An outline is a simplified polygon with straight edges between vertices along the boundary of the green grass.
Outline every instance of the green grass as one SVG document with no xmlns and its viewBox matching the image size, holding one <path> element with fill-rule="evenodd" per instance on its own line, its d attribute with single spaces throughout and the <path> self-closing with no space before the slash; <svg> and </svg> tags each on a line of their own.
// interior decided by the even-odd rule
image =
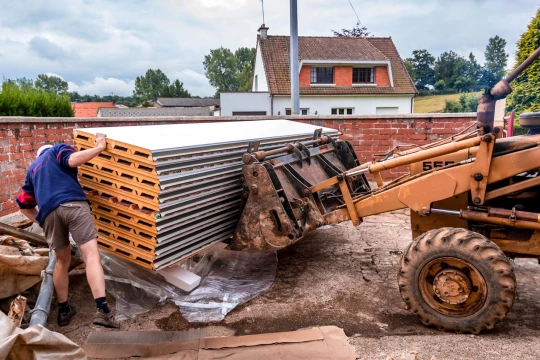
<svg viewBox="0 0 540 360">
<path fill-rule="evenodd" d="M 414 100 L 414 113 L 442 113 L 445 106 L 445 100 L 451 101 L 458 100 L 461 94 L 448 94 L 446 95 L 437 95 L 416 97 Z M 482 93 L 480 92 L 474 94 L 480 95 Z"/>
</svg>

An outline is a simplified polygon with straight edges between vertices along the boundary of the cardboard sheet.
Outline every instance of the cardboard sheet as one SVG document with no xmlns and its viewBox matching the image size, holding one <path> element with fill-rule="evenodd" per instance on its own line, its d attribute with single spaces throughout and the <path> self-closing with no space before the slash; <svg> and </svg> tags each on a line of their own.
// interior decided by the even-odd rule
<svg viewBox="0 0 540 360">
<path fill-rule="evenodd" d="M 49 330 L 40 325 L 36 325 L 23 330 L 15 326 L 12 320 L 0 311 L 0 359 L 15 360 L 24 359 L 33 360 L 31 359 L 48 360 L 62 359 L 69 360 L 79 360 L 86 359 L 86 355 L 80 347 L 63 335 Z"/>
<path fill-rule="evenodd" d="M 219 359 L 236 360 L 268 360 L 272 359 L 327 360 L 352 360 L 356 358 L 354 349 L 348 342 L 347 338 L 342 329 L 332 326 L 328 326 L 290 332 L 274 333 L 233 337 L 204 337 L 199 330 L 192 330 L 188 332 L 121 332 L 92 333 L 83 347 L 89 357 L 106 358 L 131 357 L 139 359 L 157 360 L 215 360 Z"/>
</svg>

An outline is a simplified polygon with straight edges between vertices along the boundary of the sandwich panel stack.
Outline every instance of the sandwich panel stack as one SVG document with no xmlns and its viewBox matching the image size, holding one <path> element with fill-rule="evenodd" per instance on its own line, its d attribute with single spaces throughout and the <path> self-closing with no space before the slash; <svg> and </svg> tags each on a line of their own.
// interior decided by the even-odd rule
<svg viewBox="0 0 540 360">
<path fill-rule="evenodd" d="M 232 236 L 239 217 L 242 191 L 242 155 L 246 153 L 250 142 L 258 142 L 260 150 L 269 150 L 283 146 L 287 143 L 312 139 L 314 131 L 321 127 L 284 120 L 116 127 L 75 129 L 74 136 L 78 149 L 83 150 L 94 147 L 95 133 L 107 133 L 107 148 L 98 156 L 81 166 L 79 170 L 79 179 L 91 203 L 96 226 L 99 236 L 98 245 L 103 249 L 130 260 L 142 266 L 158 270 L 176 263 L 191 256 L 205 248 Z M 334 129 L 322 128 L 324 135 L 337 136 L 338 132 Z"/>
</svg>

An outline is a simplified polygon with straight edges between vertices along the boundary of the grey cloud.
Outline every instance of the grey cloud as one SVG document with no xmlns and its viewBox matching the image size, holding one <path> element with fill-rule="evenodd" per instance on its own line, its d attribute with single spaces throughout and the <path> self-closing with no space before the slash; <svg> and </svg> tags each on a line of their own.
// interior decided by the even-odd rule
<svg viewBox="0 0 540 360">
<path fill-rule="evenodd" d="M 35 37 L 30 40 L 29 45 L 32 51 L 33 51 L 40 57 L 53 61 L 65 59 L 69 56 L 69 53 L 55 43 L 52 42 L 45 38 L 41 37 Z"/>
</svg>

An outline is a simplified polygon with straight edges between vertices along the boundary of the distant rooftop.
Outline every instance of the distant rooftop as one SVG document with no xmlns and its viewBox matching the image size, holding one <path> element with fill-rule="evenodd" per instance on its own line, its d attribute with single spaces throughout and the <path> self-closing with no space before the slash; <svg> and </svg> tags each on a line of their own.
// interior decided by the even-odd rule
<svg viewBox="0 0 540 360">
<path fill-rule="evenodd" d="M 76 117 L 97 117 L 99 108 L 114 108 L 115 104 L 112 102 L 82 102 L 80 103 L 73 103 L 72 106 Z"/>
<path fill-rule="evenodd" d="M 158 98 L 157 101 L 158 104 L 164 107 L 195 107 L 216 106 L 220 106 L 220 100 L 211 98 Z"/>
<path fill-rule="evenodd" d="M 212 111 L 208 107 L 194 108 L 150 108 L 138 107 L 136 108 L 103 108 L 99 110 L 98 117 L 136 117 L 159 116 L 213 116 Z"/>
</svg>

